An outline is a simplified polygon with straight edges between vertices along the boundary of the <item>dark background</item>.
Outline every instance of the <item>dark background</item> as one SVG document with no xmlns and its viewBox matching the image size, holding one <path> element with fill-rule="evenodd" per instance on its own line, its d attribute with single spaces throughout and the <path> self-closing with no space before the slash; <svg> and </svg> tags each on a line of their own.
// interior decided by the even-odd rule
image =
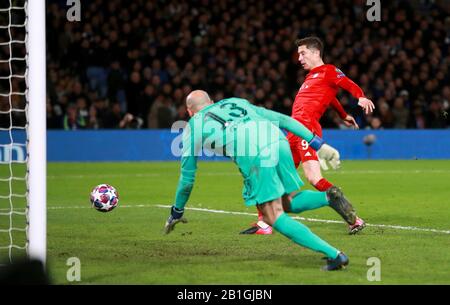
<svg viewBox="0 0 450 305">
<path fill-rule="evenodd" d="M 366 95 L 374 101 L 377 109 L 373 115 L 365 117 L 357 105 L 357 101 L 342 90 L 338 97 L 346 110 L 355 117 L 362 128 L 449 128 L 450 88 L 448 71 L 450 64 L 450 32 L 449 1 L 381 1 L 381 22 L 369 22 L 366 17 L 366 1 L 328 0 L 319 2 L 291 0 L 269 1 L 246 0 L 148 1 L 97 0 L 81 2 L 81 21 L 68 22 L 66 14 L 70 8 L 65 1 L 47 0 L 47 100 L 48 125 L 49 129 L 120 128 L 169 128 L 175 120 L 188 119 L 184 103 L 185 96 L 193 89 L 203 89 L 209 92 L 214 100 L 232 96 L 247 98 L 253 103 L 288 114 L 297 91 L 306 74 L 297 61 L 295 39 L 311 35 L 319 36 L 325 43 L 324 62 L 335 65 L 362 87 Z M 321 122 L 325 128 L 344 128 L 334 111 L 328 111 Z M 13 101 L 0 97 L 0 109 L 24 107 L 24 97 L 15 97 Z M 24 125 L 24 113 L 14 113 L 13 121 Z M 9 64 L 0 64 L 1 76 L 10 74 Z M 0 50 L 0 59 L 9 58 L 9 49 L 3 46 Z M 20 89 L 24 87 L 23 80 L 13 79 L 12 86 Z M 0 91 L 9 91 L 10 83 L 1 80 Z M 9 126 L 9 116 L 3 115 L 1 119 L 2 125 Z M 1 30 L 0 41 L 8 41 L 8 33 Z M 21 70 L 20 64 L 16 63 L 12 69 Z M 15 36 L 23 34 L 17 28 Z M 16 53 L 24 52 L 17 48 Z"/>
</svg>

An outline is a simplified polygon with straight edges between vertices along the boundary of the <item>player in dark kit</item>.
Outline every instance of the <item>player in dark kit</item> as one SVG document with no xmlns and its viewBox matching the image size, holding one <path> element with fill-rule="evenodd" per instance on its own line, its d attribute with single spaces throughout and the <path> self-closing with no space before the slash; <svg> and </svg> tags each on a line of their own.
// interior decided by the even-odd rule
<svg viewBox="0 0 450 305">
<path fill-rule="evenodd" d="M 358 99 L 358 104 L 368 115 L 375 108 L 373 102 L 364 96 L 362 89 L 350 79 L 340 70 L 332 64 L 324 64 L 322 57 L 323 53 L 323 43 L 318 37 L 308 37 L 297 41 L 299 61 L 303 68 L 309 71 L 296 96 L 293 106 L 292 117 L 301 123 L 315 135 L 322 137 L 322 128 L 319 121 L 330 104 L 336 109 L 344 123 L 348 126 L 359 128 L 353 117 L 347 114 L 335 97 L 340 87 Z M 307 142 L 289 132 L 287 136 L 292 153 L 294 162 L 297 168 L 301 162 L 307 180 L 319 191 L 327 191 L 334 185 L 322 176 L 317 152 L 310 148 Z M 349 234 L 354 234 L 361 230 L 365 227 L 365 222 L 357 216 L 355 211 L 352 207 L 346 214 L 338 212 L 349 225 Z M 262 221 L 261 214 L 259 220 L 255 225 L 240 233 L 247 234 L 271 234 L 273 229 Z M 338 192 L 342 191 L 338 188 L 334 188 Z"/>
</svg>

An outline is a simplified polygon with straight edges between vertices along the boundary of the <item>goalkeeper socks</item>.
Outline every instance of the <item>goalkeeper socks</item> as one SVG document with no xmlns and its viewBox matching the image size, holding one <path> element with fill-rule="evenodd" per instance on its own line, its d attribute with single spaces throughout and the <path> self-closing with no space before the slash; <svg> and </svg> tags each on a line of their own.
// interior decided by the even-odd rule
<svg viewBox="0 0 450 305">
<path fill-rule="evenodd" d="M 306 190 L 298 193 L 293 197 L 290 206 L 290 212 L 296 213 L 300 213 L 308 210 L 312 210 L 320 208 L 324 206 L 328 206 L 329 204 L 326 193 L 324 192 L 320 192 L 314 191 Z"/>
<path fill-rule="evenodd" d="M 318 191 L 324 192 L 333 186 L 329 181 L 324 178 L 323 178 L 317 182 L 314 186 Z"/>
<path fill-rule="evenodd" d="M 324 254 L 329 258 L 334 259 L 339 255 L 339 251 L 333 247 L 313 233 L 304 225 L 294 220 L 285 213 L 283 213 L 278 217 L 273 226 L 276 230 L 290 239 L 297 244 L 315 251 L 320 252 Z"/>
</svg>

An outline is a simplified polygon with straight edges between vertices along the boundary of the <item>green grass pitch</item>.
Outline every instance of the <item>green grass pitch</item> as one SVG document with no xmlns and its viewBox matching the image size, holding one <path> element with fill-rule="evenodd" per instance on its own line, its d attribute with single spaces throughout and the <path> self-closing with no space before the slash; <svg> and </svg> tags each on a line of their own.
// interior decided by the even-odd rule
<svg viewBox="0 0 450 305">
<path fill-rule="evenodd" d="M 178 225 L 173 233 L 165 236 L 161 232 L 170 209 L 157 206 L 172 204 L 179 174 L 179 162 L 117 163 L 49 163 L 47 177 L 48 215 L 48 266 L 52 282 L 59 284 L 421 284 L 450 284 L 450 202 L 450 161 L 411 160 L 407 161 L 344 161 L 341 170 L 324 172 L 324 176 L 342 188 L 357 210 L 370 226 L 356 236 L 347 235 L 346 226 L 341 223 L 328 223 L 300 220 L 314 232 L 350 256 L 350 265 L 344 271 L 324 272 L 319 269 L 323 264 L 322 255 L 296 245 L 279 233 L 268 236 L 245 236 L 237 234 L 255 220 L 256 216 L 244 214 L 215 213 L 210 210 L 218 210 L 256 214 L 255 209 L 245 207 L 241 198 L 242 180 L 236 167 L 230 162 L 200 162 L 195 186 L 187 208 L 202 208 L 207 210 L 186 210 L 185 215 L 190 223 Z M 89 196 L 91 188 L 100 183 L 109 183 L 118 189 L 120 196 L 119 206 L 110 213 L 100 213 L 90 207 Z M 66 260 L 75 256 L 81 261 L 81 282 L 69 282 L 66 277 L 69 267 Z M 342 220 L 335 212 L 327 207 L 298 216 L 323 220 Z M 368 281 L 367 274 L 372 265 L 366 264 L 371 257 L 379 258 L 381 265 L 381 281 Z M 16 227 L 24 227 L 23 215 L 14 215 L 10 221 L 9 216 L 0 215 L 0 229 L 8 229 L 11 220 Z M 23 232 L 12 231 L 14 243 L 23 244 Z M 2 232 L 0 236 L 0 246 L 9 244 L 10 234 Z M 24 191 L 24 182 L 13 181 L 13 191 Z M 10 201 L 1 199 L 0 212 L 9 211 Z M 0 186 L 1 195 L 9 193 L 9 184 L 2 182 Z M 19 198 L 14 198 L 13 206 L 19 210 L 25 203 Z M 0 168 L 1 178 L 9 175 L 9 168 Z M 5 259 L 8 251 L 0 251 L 0 258 Z M 18 256 L 23 250 L 14 249 L 13 254 Z M 24 169 L 16 166 L 17 176 Z"/>
</svg>

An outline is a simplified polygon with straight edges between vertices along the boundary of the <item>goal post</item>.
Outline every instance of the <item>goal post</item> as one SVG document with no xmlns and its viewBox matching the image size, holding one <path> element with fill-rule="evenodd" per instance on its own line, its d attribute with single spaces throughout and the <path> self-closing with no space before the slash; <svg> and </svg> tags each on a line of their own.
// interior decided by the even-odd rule
<svg viewBox="0 0 450 305">
<path fill-rule="evenodd" d="M 27 19 L 26 25 L 27 37 L 26 41 L 27 55 L 27 103 L 28 125 L 27 130 L 28 170 L 28 254 L 29 258 L 40 260 L 45 266 L 46 260 L 46 222 L 47 218 L 46 209 L 46 51 L 45 18 L 46 13 L 45 0 L 29 0 L 25 4 Z"/>
<path fill-rule="evenodd" d="M 46 54 L 45 19 L 46 13 L 45 0 L 2 0 L 0 4 L 0 264 L 18 262 L 26 256 L 31 259 L 41 261 L 45 267 L 46 261 L 46 107 Z"/>
</svg>

